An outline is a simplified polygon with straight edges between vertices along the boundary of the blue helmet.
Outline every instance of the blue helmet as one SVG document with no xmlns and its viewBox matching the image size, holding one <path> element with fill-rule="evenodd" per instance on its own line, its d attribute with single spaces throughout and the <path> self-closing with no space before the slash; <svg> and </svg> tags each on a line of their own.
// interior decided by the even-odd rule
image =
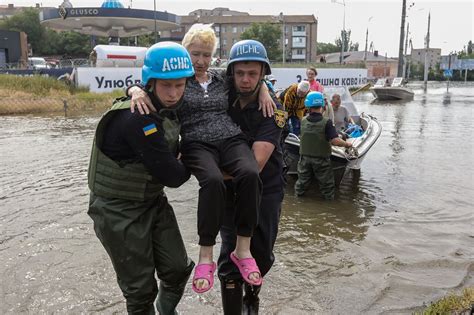
<svg viewBox="0 0 474 315">
<path fill-rule="evenodd" d="M 262 43 L 258 41 L 254 40 L 241 40 L 233 45 L 230 51 L 229 56 L 229 61 L 227 65 L 227 73 L 229 76 L 232 72 L 233 64 L 237 62 L 246 61 L 253 61 L 262 62 L 265 66 L 265 75 L 271 74 L 270 64 L 268 59 L 266 50 Z"/>
<path fill-rule="evenodd" d="M 309 93 L 308 93 L 305 99 L 305 100 L 304 104 L 306 108 L 310 108 L 323 107 L 324 105 L 324 98 L 323 94 L 319 92 L 314 91 Z"/>
<path fill-rule="evenodd" d="M 186 78 L 194 75 L 194 71 L 189 53 L 182 45 L 172 42 L 161 42 L 153 45 L 147 50 L 142 71 L 142 84 L 146 86 L 150 79 L 177 79 Z"/>
</svg>

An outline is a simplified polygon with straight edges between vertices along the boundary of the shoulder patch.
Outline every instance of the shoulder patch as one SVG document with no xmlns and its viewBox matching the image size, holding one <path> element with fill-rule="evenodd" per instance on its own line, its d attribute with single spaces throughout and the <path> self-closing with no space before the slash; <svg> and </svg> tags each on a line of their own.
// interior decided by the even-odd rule
<svg viewBox="0 0 474 315">
<path fill-rule="evenodd" d="M 145 136 L 148 136 L 152 134 L 157 132 L 157 128 L 155 124 L 153 123 L 149 125 L 144 127 L 143 129 Z"/>
<path fill-rule="evenodd" d="M 274 112 L 274 119 L 276 124 L 279 128 L 283 128 L 285 125 L 288 117 L 288 113 L 286 111 L 278 109 L 275 109 Z"/>
</svg>

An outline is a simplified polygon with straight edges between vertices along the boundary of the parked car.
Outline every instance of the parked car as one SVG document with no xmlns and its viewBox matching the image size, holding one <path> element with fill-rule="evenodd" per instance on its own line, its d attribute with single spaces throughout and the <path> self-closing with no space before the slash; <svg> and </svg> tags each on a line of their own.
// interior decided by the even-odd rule
<svg viewBox="0 0 474 315">
<path fill-rule="evenodd" d="M 49 69 L 50 67 L 50 65 L 46 62 L 45 58 L 41 57 L 31 57 L 29 58 L 28 59 L 28 68 L 36 70 L 45 69 Z"/>
</svg>

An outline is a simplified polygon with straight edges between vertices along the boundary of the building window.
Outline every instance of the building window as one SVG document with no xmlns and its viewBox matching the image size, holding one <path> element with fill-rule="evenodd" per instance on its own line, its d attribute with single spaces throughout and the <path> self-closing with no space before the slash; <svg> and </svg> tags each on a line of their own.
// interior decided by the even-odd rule
<svg viewBox="0 0 474 315">
<path fill-rule="evenodd" d="M 222 26 L 221 29 L 222 33 L 226 33 L 226 26 Z"/>
<path fill-rule="evenodd" d="M 214 28 L 215 32 L 219 32 L 220 31 L 220 27 L 219 26 L 215 26 Z"/>
<path fill-rule="evenodd" d="M 237 41 L 238 40 L 234 38 L 233 40 L 232 38 L 232 42 L 234 45 Z"/>
<path fill-rule="evenodd" d="M 297 45 L 301 44 L 306 45 L 306 37 L 293 37 L 292 40 L 293 46 L 296 45 Z"/>
<path fill-rule="evenodd" d="M 303 49 L 297 49 L 296 52 L 297 55 L 303 55 L 304 54 Z"/>
<path fill-rule="evenodd" d="M 223 39 L 223 46 L 226 46 L 227 44 L 227 40 L 225 39 Z"/>
<path fill-rule="evenodd" d="M 232 33 L 237 33 L 237 27 L 233 26 L 235 27 L 232 27 Z"/>
<path fill-rule="evenodd" d="M 305 26 L 293 26 L 293 32 L 305 32 Z"/>
<path fill-rule="evenodd" d="M 227 56 L 227 51 L 225 50 L 222 51 L 222 56 L 225 57 Z"/>
</svg>

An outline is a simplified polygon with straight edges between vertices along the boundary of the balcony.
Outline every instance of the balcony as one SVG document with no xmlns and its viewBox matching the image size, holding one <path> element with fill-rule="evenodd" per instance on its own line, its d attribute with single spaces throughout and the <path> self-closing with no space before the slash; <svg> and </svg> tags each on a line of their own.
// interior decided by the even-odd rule
<svg viewBox="0 0 474 315">
<path fill-rule="evenodd" d="M 306 51 L 301 49 L 294 49 L 293 51 L 292 49 L 291 59 L 294 60 L 305 60 L 306 58 Z"/>
<path fill-rule="evenodd" d="M 303 42 L 293 42 L 292 45 L 293 48 L 306 48 L 306 43 L 305 41 Z"/>
<path fill-rule="evenodd" d="M 306 48 L 306 37 L 305 37 L 299 36 L 301 37 L 293 37 L 292 40 L 292 47 L 297 48 Z"/>
<path fill-rule="evenodd" d="M 305 37 L 306 36 L 306 32 L 304 31 L 297 31 L 293 30 L 292 32 L 292 36 L 301 36 Z"/>
</svg>

